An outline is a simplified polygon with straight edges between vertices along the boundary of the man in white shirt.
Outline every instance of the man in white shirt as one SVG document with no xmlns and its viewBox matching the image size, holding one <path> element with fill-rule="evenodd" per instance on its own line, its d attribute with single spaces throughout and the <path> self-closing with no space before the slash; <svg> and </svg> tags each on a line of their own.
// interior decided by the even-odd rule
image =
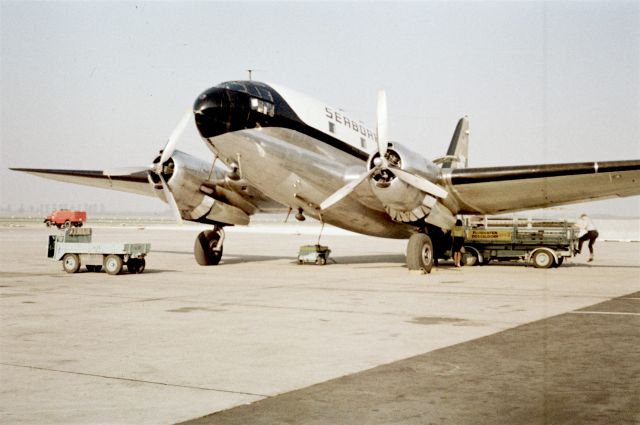
<svg viewBox="0 0 640 425">
<path fill-rule="evenodd" d="M 582 213 L 579 219 L 576 223 L 580 230 L 578 248 L 576 253 L 580 254 L 583 243 L 587 240 L 589 240 L 588 249 L 589 247 L 590 255 L 588 262 L 593 261 L 593 246 L 596 240 L 599 235 L 597 230 L 593 222 L 586 213 Z"/>
</svg>

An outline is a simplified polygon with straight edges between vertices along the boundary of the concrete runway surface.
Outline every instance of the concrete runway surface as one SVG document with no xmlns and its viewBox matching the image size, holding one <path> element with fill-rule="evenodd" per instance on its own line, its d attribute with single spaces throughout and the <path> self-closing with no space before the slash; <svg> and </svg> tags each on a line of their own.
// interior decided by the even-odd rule
<svg viewBox="0 0 640 425">
<path fill-rule="evenodd" d="M 47 235 L 55 231 L 29 224 L 25 227 L 0 227 L 0 422 L 15 424 L 168 424 L 196 419 L 195 423 L 397 424 L 524 423 L 640 423 L 640 243 L 598 242 L 595 262 L 587 263 L 585 254 L 557 269 L 541 270 L 522 265 L 504 264 L 456 269 L 446 264 L 427 276 L 407 271 L 404 265 L 405 242 L 367 237 L 327 229 L 321 243 L 331 246 L 333 260 L 326 267 L 295 264 L 298 246 L 316 243 L 317 233 L 273 226 L 228 230 L 222 265 L 215 267 L 198 267 L 190 253 L 199 227 L 94 227 L 94 242 L 151 242 L 152 248 L 144 274 L 64 273 L 60 264 L 46 258 Z"/>
</svg>

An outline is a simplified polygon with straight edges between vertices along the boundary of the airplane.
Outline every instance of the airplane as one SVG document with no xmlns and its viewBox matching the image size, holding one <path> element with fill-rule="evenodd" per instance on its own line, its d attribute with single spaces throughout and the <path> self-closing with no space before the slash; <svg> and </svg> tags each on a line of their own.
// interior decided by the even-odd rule
<svg viewBox="0 0 640 425">
<path fill-rule="evenodd" d="M 177 219 L 209 224 L 214 228 L 199 233 L 194 244 L 194 257 L 199 265 L 218 265 L 222 257 L 226 226 L 249 224 L 251 216 L 259 212 L 294 211 L 299 220 L 307 216 L 350 231 L 385 238 L 408 239 L 406 262 L 409 269 L 429 272 L 445 250 L 449 232 L 459 215 L 506 213 L 609 198 L 640 195 L 640 160 L 468 168 L 469 121 L 466 116 L 459 120 L 445 156 L 431 161 L 398 142 L 389 139 L 386 96 L 383 90 L 378 96 L 376 129 L 342 111 L 294 90 L 275 84 L 240 80 L 221 83 L 201 93 L 173 131 L 164 147 L 150 165 L 102 170 L 78 170 L 10 168 L 45 178 L 156 197 L 170 205 Z M 178 140 L 192 118 L 205 145 L 213 152 L 212 160 L 204 160 L 176 149 Z"/>
</svg>

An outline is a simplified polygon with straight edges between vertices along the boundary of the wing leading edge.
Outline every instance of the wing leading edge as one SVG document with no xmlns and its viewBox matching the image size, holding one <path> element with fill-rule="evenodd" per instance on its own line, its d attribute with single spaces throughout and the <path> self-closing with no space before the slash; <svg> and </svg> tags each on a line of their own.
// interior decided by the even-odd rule
<svg viewBox="0 0 640 425">
<path fill-rule="evenodd" d="M 529 209 L 543 208 L 559 205 L 626 196 L 640 195 L 640 160 L 579 163 L 503 167 L 455 169 L 443 174 L 445 184 L 458 205 L 458 213 L 467 214 L 490 214 L 512 212 Z"/>
<path fill-rule="evenodd" d="M 100 188 L 128 192 L 148 196 L 155 197 L 154 191 L 148 181 L 147 172 L 138 172 L 126 175 L 114 176 L 106 176 L 103 171 L 89 170 L 72 170 L 50 169 L 20 168 L 10 168 L 11 170 L 23 172 L 49 179 L 65 182 Z"/>
</svg>

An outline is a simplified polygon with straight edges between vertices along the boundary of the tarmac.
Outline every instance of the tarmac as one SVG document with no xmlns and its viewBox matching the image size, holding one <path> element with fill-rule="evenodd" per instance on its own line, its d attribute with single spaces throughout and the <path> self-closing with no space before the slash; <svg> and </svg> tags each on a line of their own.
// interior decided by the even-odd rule
<svg viewBox="0 0 640 425">
<path fill-rule="evenodd" d="M 45 258 L 49 229 L 35 225 L 0 227 L 0 422 L 14 424 L 169 424 L 181 422 L 203 424 L 573 424 L 640 424 L 640 243 L 596 242 L 596 260 L 588 264 L 585 253 L 556 269 L 541 270 L 522 264 L 507 263 L 457 269 L 447 262 L 428 275 L 407 271 L 404 262 L 405 241 L 385 240 L 326 229 L 321 242 L 332 249 L 332 260 L 325 266 L 296 264 L 298 246 L 317 243 L 316 229 L 272 226 L 228 229 L 222 264 L 214 267 L 198 267 L 192 256 L 193 241 L 201 228 L 193 226 L 94 227 L 94 242 L 149 242 L 153 246 L 143 274 L 64 273 L 60 263 Z"/>
</svg>

